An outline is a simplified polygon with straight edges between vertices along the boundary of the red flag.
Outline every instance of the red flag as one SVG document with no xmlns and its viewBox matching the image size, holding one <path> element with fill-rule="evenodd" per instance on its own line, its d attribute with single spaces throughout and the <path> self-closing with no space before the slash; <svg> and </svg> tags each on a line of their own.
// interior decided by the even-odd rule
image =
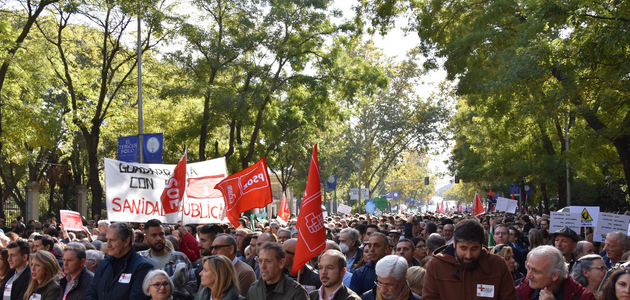
<svg viewBox="0 0 630 300">
<path fill-rule="evenodd" d="M 515 195 L 514 190 L 513 188 L 511 196 L 512 200 L 516 199 L 515 198 Z"/>
<path fill-rule="evenodd" d="M 178 219 L 177 215 L 183 203 L 182 199 L 185 193 L 186 185 L 186 176 L 187 148 L 186 149 L 184 155 L 177 164 L 171 176 L 168 180 L 161 196 L 160 199 L 164 210 L 167 223 L 177 223 Z"/>
<path fill-rule="evenodd" d="M 441 205 L 440 212 L 442 213 L 446 213 L 445 206 L 444 208 L 444 203 L 442 200 Z"/>
<path fill-rule="evenodd" d="M 286 222 L 287 224 L 290 213 L 288 206 L 286 197 L 284 193 L 283 194 L 282 200 L 281 202 L 280 211 L 278 215 L 278 219 L 282 220 L 285 224 Z"/>
<path fill-rule="evenodd" d="M 239 219 L 242 212 L 256 208 L 262 208 L 273 201 L 272 194 L 266 162 L 264 157 L 255 164 L 226 178 L 217 184 L 213 189 L 219 189 L 223 196 L 226 206 L 226 216 L 235 227 L 240 226 Z"/>
<path fill-rule="evenodd" d="M 476 192 L 475 196 L 472 209 L 475 214 L 475 217 L 479 218 L 479 216 L 483 215 L 485 212 L 483 205 L 480 198 Z"/>
<path fill-rule="evenodd" d="M 312 155 L 306 189 L 299 214 L 296 226 L 298 230 L 298 239 L 291 273 L 296 274 L 310 259 L 318 254 L 325 249 L 325 245 L 326 239 L 323 219 L 319 168 L 317 156 L 317 145 L 315 145 Z"/>
</svg>

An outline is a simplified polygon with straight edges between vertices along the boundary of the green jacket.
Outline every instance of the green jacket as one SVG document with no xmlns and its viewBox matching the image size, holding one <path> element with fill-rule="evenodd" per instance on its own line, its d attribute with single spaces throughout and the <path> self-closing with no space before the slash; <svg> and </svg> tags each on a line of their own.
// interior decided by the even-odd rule
<svg viewBox="0 0 630 300">
<path fill-rule="evenodd" d="M 260 279 L 253 283 L 250 288 L 247 295 L 247 299 L 266 300 L 309 300 L 309 296 L 304 288 L 296 282 L 284 274 L 272 292 L 268 293 L 264 280 Z"/>
<path fill-rule="evenodd" d="M 46 284 L 42 286 L 36 286 L 33 292 L 29 295 L 28 299 L 34 294 L 39 294 L 41 300 L 59 300 L 61 292 L 61 288 L 59 284 L 60 276 L 57 276 L 51 280 Z"/>
</svg>

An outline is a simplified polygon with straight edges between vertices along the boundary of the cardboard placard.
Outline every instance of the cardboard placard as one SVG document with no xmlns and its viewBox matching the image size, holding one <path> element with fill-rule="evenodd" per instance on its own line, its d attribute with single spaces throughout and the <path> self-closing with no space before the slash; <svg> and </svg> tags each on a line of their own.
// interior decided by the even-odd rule
<svg viewBox="0 0 630 300">
<path fill-rule="evenodd" d="M 339 204 L 338 209 L 338 213 L 349 214 L 347 215 L 351 214 L 351 207 L 347 205 L 343 204 Z"/>
<path fill-rule="evenodd" d="M 597 227 L 598 215 L 600 211 L 600 206 L 570 206 L 570 213 L 581 213 L 581 227 Z"/>
<path fill-rule="evenodd" d="M 593 237 L 593 241 L 598 242 L 605 242 L 606 235 L 614 231 L 620 231 L 627 232 L 630 224 L 630 216 L 599 212 L 597 222 L 597 226 L 594 232 Z"/>
<path fill-rule="evenodd" d="M 581 218 L 580 213 L 560 212 L 551 212 L 549 228 L 549 232 L 553 233 L 565 227 L 568 227 L 573 230 L 579 235 L 581 230 Z"/>
<path fill-rule="evenodd" d="M 66 230 L 79 231 L 83 231 L 84 229 L 83 227 L 81 218 L 80 213 L 74 211 L 66 210 L 60 210 L 60 218 L 61 222 Z"/>
<path fill-rule="evenodd" d="M 496 211 L 503 212 L 515 213 L 518 205 L 518 201 L 502 197 L 498 197 L 496 207 L 495 206 Z"/>
</svg>

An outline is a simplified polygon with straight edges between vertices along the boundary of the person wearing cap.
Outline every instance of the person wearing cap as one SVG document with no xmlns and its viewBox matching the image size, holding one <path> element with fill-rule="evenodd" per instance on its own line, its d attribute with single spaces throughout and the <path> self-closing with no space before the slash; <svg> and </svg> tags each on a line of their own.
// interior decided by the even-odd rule
<svg viewBox="0 0 630 300">
<path fill-rule="evenodd" d="M 392 240 L 392 244 L 395 245 L 397 244 L 399 240 L 401 235 L 402 235 L 400 231 L 395 229 L 391 230 L 389 230 L 388 235 L 391 240 Z"/>
<path fill-rule="evenodd" d="M 559 250 L 565 258 L 565 262 L 568 263 L 568 270 L 570 273 L 576 260 L 573 254 L 573 251 L 576 247 L 578 242 L 581 240 L 577 233 L 568 227 L 564 227 L 560 229 L 553 233 L 552 238 L 555 248 Z"/>
</svg>

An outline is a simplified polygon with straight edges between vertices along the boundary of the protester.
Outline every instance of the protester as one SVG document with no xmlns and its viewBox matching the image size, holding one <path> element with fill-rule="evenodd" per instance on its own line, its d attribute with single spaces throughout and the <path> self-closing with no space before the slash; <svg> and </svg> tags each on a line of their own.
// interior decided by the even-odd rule
<svg viewBox="0 0 630 300">
<path fill-rule="evenodd" d="M 552 246 L 540 246 L 529 252 L 527 260 L 527 268 L 530 270 L 526 277 L 516 289 L 517 296 L 522 300 L 546 299 L 558 298 L 561 294 L 563 299 L 596 300 L 592 293 L 574 280 L 568 273 L 568 267 L 562 254 L 558 249 Z"/>
<path fill-rule="evenodd" d="M 443 228 L 443 232 L 444 238 L 446 244 L 450 244 L 453 243 L 453 235 L 454 225 L 452 224 L 445 224 Z"/>
<path fill-rule="evenodd" d="M 358 230 L 351 228 L 344 228 L 339 234 L 339 244 L 341 248 L 341 252 L 346 256 L 347 263 L 346 267 L 349 272 L 354 272 L 354 269 L 352 267 L 354 263 L 360 261 L 362 258 L 362 250 L 361 245 L 360 234 Z"/>
<path fill-rule="evenodd" d="M 211 248 L 212 250 L 212 255 L 223 255 L 231 261 L 235 269 L 238 280 L 239 294 L 245 297 L 250 287 L 256 280 L 256 275 L 251 267 L 242 261 L 236 258 L 237 240 L 229 234 L 218 234 L 214 240 Z"/>
<path fill-rule="evenodd" d="M 563 227 L 555 232 L 552 236 L 552 240 L 554 241 L 554 245 L 563 255 L 567 264 L 568 262 L 568 268 L 569 272 L 571 272 L 573 265 L 577 259 L 576 260 L 573 254 L 573 251 L 576 247 L 578 242 L 581 240 L 577 233 L 568 227 Z"/>
<path fill-rule="evenodd" d="M 318 261 L 319 271 L 319 276 L 322 286 L 317 290 L 312 291 L 310 294 L 310 300 L 317 300 L 321 299 L 328 300 L 343 300 L 352 299 L 356 300 L 361 299 L 359 296 L 343 284 L 344 277 L 347 272 L 345 255 L 337 250 L 325 250 L 320 256 Z"/>
<path fill-rule="evenodd" d="M 107 248 L 109 257 L 101 261 L 101 264 L 97 270 L 84 299 L 92 300 L 96 299 L 103 300 L 111 300 L 132 299 L 136 300 L 149 299 L 144 293 L 142 289 L 143 281 L 147 273 L 153 269 L 152 265 L 136 252 L 132 245 L 134 238 L 133 228 L 125 223 L 115 223 L 109 226 L 107 233 Z"/>
<path fill-rule="evenodd" d="M 391 248 L 387 236 L 381 233 L 377 232 L 371 235 L 369 239 L 370 244 L 369 255 L 370 261 L 365 265 L 354 272 L 352 276 L 351 283 L 349 288 L 359 295 L 361 295 L 373 288 L 376 277 L 375 267 L 377 262 L 382 258 L 391 253 Z"/>
<path fill-rule="evenodd" d="M 415 249 L 416 251 L 415 246 L 413 242 L 409 239 L 404 238 L 400 240 L 396 246 L 396 255 L 403 257 L 408 263 L 408 267 L 416 266 L 420 266 L 420 261 L 415 258 L 414 257 Z"/>
<path fill-rule="evenodd" d="M 60 294 L 62 300 L 75 300 L 83 299 L 86 292 L 93 278 L 93 273 L 88 270 L 85 266 L 86 262 L 86 252 L 85 248 L 77 245 L 70 245 L 65 248 L 62 256 L 63 264 L 63 271 L 67 275 L 60 280 L 61 293 Z"/>
<path fill-rule="evenodd" d="M 622 231 L 615 231 L 610 233 L 606 236 L 604 249 L 605 253 L 604 260 L 608 268 L 612 268 L 615 264 L 621 261 L 621 257 L 626 251 L 630 250 L 630 239 L 627 234 Z"/>
<path fill-rule="evenodd" d="M 413 266 L 408 269 L 406 277 L 407 281 L 412 292 L 416 298 L 421 299 L 422 297 L 422 292 L 424 284 L 424 280 L 426 273 L 426 269 L 418 266 Z"/>
<path fill-rule="evenodd" d="M 172 281 L 166 272 L 162 270 L 153 270 L 148 272 L 146 276 L 143 281 L 143 285 L 142 286 L 144 294 L 151 297 L 151 300 L 164 300 L 171 299 L 171 294 L 174 289 L 174 285 Z"/>
<path fill-rule="evenodd" d="M 297 243 L 297 239 L 293 238 L 286 241 L 283 245 L 285 252 L 285 262 L 284 273 L 300 284 L 306 289 L 307 293 L 311 293 L 310 292 L 320 288 L 322 284 L 316 271 L 309 266 L 305 265 L 295 274 L 290 273 L 293 269 L 293 264 Z"/>
<path fill-rule="evenodd" d="M 512 275 L 512 279 L 515 281 L 523 278 L 525 276 L 521 273 L 520 273 L 516 267 L 516 263 L 514 259 L 513 250 L 511 247 L 504 244 L 500 244 L 492 248 L 490 252 L 492 254 L 496 254 L 502 257 L 506 262 L 509 270 Z"/>
<path fill-rule="evenodd" d="M 87 250 L 86 253 L 86 261 L 85 265 L 88 270 L 93 273 L 95 273 L 101 261 L 104 257 L 104 253 L 99 250 Z"/>
<path fill-rule="evenodd" d="M 416 244 L 415 245 L 415 249 L 413 257 L 419 261 L 423 260 L 427 255 L 427 254 L 425 246 L 425 239 L 421 238 L 413 238 L 412 241 L 417 240 Z"/>
<path fill-rule="evenodd" d="M 423 300 L 442 299 L 471 299 L 475 297 L 488 297 L 498 299 L 514 299 L 515 291 L 513 281 L 507 265 L 501 257 L 489 254 L 487 250 L 482 247 L 485 239 L 484 228 L 477 220 L 469 219 L 458 222 L 453 235 L 454 240 L 453 244 L 443 246 L 435 251 L 436 256 L 427 263 L 425 281 L 422 294 Z"/>
<path fill-rule="evenodd" d="M 283 271 L 285 263 L 285 251 L 280 243 L 269 242 L 262 245 L 258 250 L 258 262 L 260 266 L 261 279 L 257 280 L 249 289 L 247 299 L 284 300 L 305 300 L 309 298 L 306 290 L 293 280 L 288 277 L 283 275 Z"/>
<path fill-rule="evenodd" d="M 193 267 L 187 256 L 184 253 L 168 249 L 165 245 L 165 234 L 162 222 L 156 219 L 150 219 L 144 225 L 144 229 L 146 237 L 150 250 L 139 252 L 140 256 L 152 263 L 155 270 L 163 270 L 171 277 L 175 288 L 169 292 L 176 298 L 184 300 L 193 298 L 195 293 L 198 289 Z"/>
<path fill-rule="evenodd" d="M 406 279 L 407 269 L 408 269 L 407 262 L 404 258 L 396 255 L 388 255 L 379 260 L 375 268 L 377 278 L 375 282 L 375 286 L 370 290 L 364 293 L 361 298 L 368 300 L 394 300 L 398 299 L 405 300 L 420 300 L 414 296 L 410 289 Z"/>
<path fill-rule="evenodd" d="M 517 249 L 515 245 L 509 241 L 509 228 L 504 224 L 499 224 L 495 226 L 493 237 L 496 245 L 505 244 L 511 247 L 514 255 L 514 258 L 518 265 L 518 271 L 523 274 L 527 273 L 525 266 L 525 257 L 523 253 L 518 249 Z"/>
<path fill-rule="evenodd" d="M 30 252 L 30 248 L 28 243 L 22 240 L 18 240 L 12 242 L 7 245 L 8 255 L 7 261 L 10 269 L 1 284 L 4 296 L 3 299 L 10 300 L 22 300 L 27 289 L 27 287 L 31 279 L 31 269 L 28 264 Z"/>
<path fill-rule="evenodd" d="M 594 244 L 588 241 L 579 241 L 577 244 L 575 251 L 576 255 L 576 259 L 579 259 L 585 255 L 594 254 Z"/>
<path fill-rule="evenodd" d="M 31 254 L 31 261 L 30 265 L 31 269 L 31 280 L 24 295 L 24 300 L 30 299 L 47 300 L 58 300 L 61 295 L 61 288 L 59 284 L 60 268 L 56 258 L 53 254 L 47 251 L 40 251 Z"/>
<path fill-rule="evenodd" d="M 588 290 L 594 295 L 596 295 L 598 289 L 606 274 L 607 269 L 602 257 L 596 254 L 590 254 L 581 257 L 574 265 L 574 267 L 570 274 L 572 278 Z"/>
<path fill-rule="evenodd" d="M 426 241 L 426 244 L 425 242 L 427 256 L 432 256 L 434 255 L 434 251 L 443 246 L 446 244 L 444 238 L 437 233 L 432 233 Z"/>
<path fill-rule="evenodd" d="M 607 280 L 598 296 L 598 300 L 617 300 L 626 299 L 630 298 L 630 268 L 623 268 L 615 271 Z"/>
<path fill-rule="evenodd" d="M 239 285 L 235 268 L 231 260 L 225 256 L 220 254 L 209 256 L 202 258 L 203 269 L 200 274 L 201 278 L 201 285 L 202 289 L 197 293 L 195 300 L 204 300 L 208 299 L 217 300 L 243 300 L 246 298 L 239 294 Z"/>
<path fill-rule="evenodd" d="M 1 247 L 0 250 L 0 282 L 2 282 L 7 275 L 10 269 L 9 267 L 8 260 L 8 251 L 6 247 Z"/>
</svg>

